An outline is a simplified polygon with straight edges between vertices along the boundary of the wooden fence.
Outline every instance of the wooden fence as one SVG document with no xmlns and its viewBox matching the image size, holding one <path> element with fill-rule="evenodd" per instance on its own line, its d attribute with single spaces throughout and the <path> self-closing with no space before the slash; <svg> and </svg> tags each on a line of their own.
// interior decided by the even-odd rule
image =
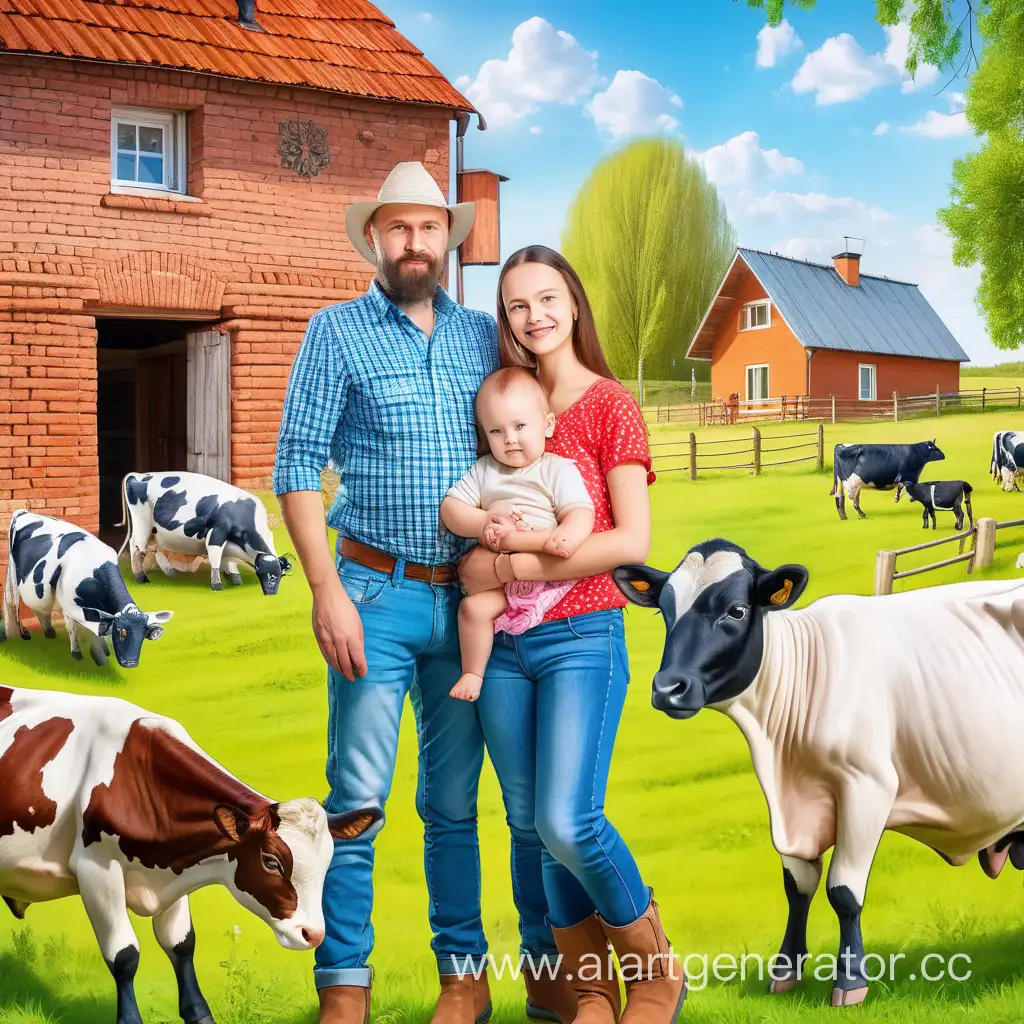
<svg viewBox="0 0 1024 1024">
<path fill-rule="evenodd" d="M 888 399 L 867 401 L 830 396 L 818 398 L 802 395 L 755 401 L 718 399 L 695 406 L 679 407 L 677 416 L 676 409 L 657 407 L 655 422 L 686 422 L 695 410 L 698 426 L 733 423 L 802 420 L 836 422 L 854 420 L 890 420 L 898 423 L 902 419 L 940 415 L 944 412 L 985 411 L 998 408 L 1022 408 L 1022 387 L 996 389 L 990 388 L 944 393 L 937 389 L 934 394 L 903 396 L 896 392 Z"/>
<path fill-rule="evenodd" d="M 879 550 L 876 557 L 875 595 L 892 594 L 894 581 L 932 571 L 962 562 L 968 562 L 968 575 L 976 568 L 986 568 L 993 564 L 997 530 L 1024 526 L 1024 519 L 1000 522 L 990 518 L 979 518 L 971 529 L 943 538 L 897 550 Z M 959 553 L 947 559 L 897 572 L 897 559 L 907 554 L 959 541 Z M 970 551 L 964 552 L 964 544 L 969 538 L 973 543 Z"/>
<path fill-rule="evenodd" d="M 651 445 L 653 467 L 656 473 L 687 471 L 691 480 L 697 480 L 698 470 L 751 470 L 755 476 L 760 475 L 762 469 L 814 460 L 819 471 L 824 467 L 824 427 L 820 423 L 816 431 L 763 437 L 758 429 L 754 427 L 749 443 L 738 437 L 698 442 L 695 433 L 691 432 L 688 441 L 658 443 Z M 778 460 L 770 459 L 773 455 L 798 451 L 807 449 L 815 451 Z M 746 461 L 723 464 L 714 460 L 739 457 Z M 721 446 L 733 446 L 725 450 L 716 450 Z M 776 445 L 790 440 L 797 443 Z M 674 460 L 684 464 L 669 464 Z"/>
</svg>

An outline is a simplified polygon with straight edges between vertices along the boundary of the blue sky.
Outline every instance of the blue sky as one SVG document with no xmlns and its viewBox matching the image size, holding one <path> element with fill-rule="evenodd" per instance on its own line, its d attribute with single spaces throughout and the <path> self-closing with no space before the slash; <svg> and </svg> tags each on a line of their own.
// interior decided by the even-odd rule
<svg viewBox="0 0 1024 1024">
<path fill-rule="evenodd" d="M 947 202 L 952 160 L 978 145 L 961 113 L 963 82 L 926 65 L 911 82 L 902 70 L 908 37 L 905 25 L 886 31 L 875 23 L 871 0 L 821 1 L 813 12 L 790 10 L 780 30 L 766 30 L 763 13 L 731 0 L 613 3 L 602 0 L 537 0 L 533 3 L 487 3 L 480 0 L 381 0 L 386 14 L 486 114 L 488 131 L 471 128 L 465 142 L 466 167 L 486 167 L 510 176 L 502 191 L 502 256 L 535 241 L 557 247 L 569 202 L 596 163 L 636 136 L 660 133 L 678 138 L 703 165 L 726 201 L 740 243 L 822 262 L 841 249 L 844 234 L 867 238 L 861 270 L 916 282 L 977 364 L 1007 358 L 990 344 L 974 304 L 979 271 L 954 267 L 949 240 L 938 225 L 935 212 Z M 466 268 L 466 304 L 493 311 L 497 268 Z"/>
</svg>

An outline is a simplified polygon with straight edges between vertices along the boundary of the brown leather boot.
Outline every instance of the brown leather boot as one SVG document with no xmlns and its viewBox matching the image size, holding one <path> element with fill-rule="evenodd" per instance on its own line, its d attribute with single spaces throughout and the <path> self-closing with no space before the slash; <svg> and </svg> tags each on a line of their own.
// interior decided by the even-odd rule
<svg viewBox="0 0 1024 1024">
<path fill-rule="evenodd" d="M 577 996 L 578 1004 L 575 1024 L 616 1024 L 622 1007 L 618 981 L 611 960 L 607 940 L 596 912 L 577 924 L 566 928 L 551 928 L 557 948 L 562 957 L 561 968 Z"/>
<path fill-rule="evenodd" d="M 524 978 L 527 992 L 526 1015 L 528 1019 L 554 1022 L 558 1024 L 569 1024 L 576 1020 L 578 1009 L 578 1000 L 570 982 L 566 980 L 566 970 L 560 968 L 553 979 L 544 972 L 535 978 L 524 965 Z"/>
<path fill-rule="evenodd" d="M 319 1017 L 319 1024 L 369 1024 L 370 1016 L 370 987 L 342 985 L 325 987 L 318 990 L 320 1010 Z"/>
<path fill-rule="evenodd" d="M 663 930 L 652 891 L 650 904 L 643 915 L 631 924 L 621 927 L 613 927 L 601 919 L 603 931 L 617 953 L 626 991 L 626 1007 L 621 1019 L 623 1024 L 675 1024 L 686 995 L 685 977 L 680 962 L 670 953 L 670 944 Z"/>
<path fill-rule="evenodd" d="M 487 976 L 484 972 L 478 979 L 469 974 L 460 979 L 458 975 L 439 975 L 441 990 L 430 1024 L 483 1024 L 490 1019 L 492 1012 Z"/>
</svg>

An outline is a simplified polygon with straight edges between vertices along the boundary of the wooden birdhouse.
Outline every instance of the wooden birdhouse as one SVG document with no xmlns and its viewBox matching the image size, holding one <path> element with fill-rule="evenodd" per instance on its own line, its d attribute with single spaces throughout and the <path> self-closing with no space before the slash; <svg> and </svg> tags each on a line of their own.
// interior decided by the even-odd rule
<svg viewBox="0 0 1024 1024">
<path fill-rule="evenodd" d="M 460 261 L 462 266 L 477 265 L 497 265 L 500 261 L 500 238 L 499 183 L 510 180 L 505 176 L 483 169 L 462 170 L 458 177 L 458 202 L 475 202 L 476 208 L 473 229 L 460 248 Z"/>
</svg>

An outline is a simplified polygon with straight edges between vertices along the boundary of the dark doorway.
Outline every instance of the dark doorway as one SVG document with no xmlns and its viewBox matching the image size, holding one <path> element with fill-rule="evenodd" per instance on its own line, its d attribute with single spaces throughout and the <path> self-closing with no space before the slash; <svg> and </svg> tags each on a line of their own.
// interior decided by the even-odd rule
<svg viewBox="0 0 1024 1024">
<path fill-rule="evenodd" d="M 98 318 L 98 377 L 97 420 L 101 538 L 119 547 L 125 529 L 113 527 L 121 518 L 121 481 L 127 472 L 186 470 L 187 428 L 186 334 L 202 326 L 194 322 L 148 319 Z"/>
</svg>

